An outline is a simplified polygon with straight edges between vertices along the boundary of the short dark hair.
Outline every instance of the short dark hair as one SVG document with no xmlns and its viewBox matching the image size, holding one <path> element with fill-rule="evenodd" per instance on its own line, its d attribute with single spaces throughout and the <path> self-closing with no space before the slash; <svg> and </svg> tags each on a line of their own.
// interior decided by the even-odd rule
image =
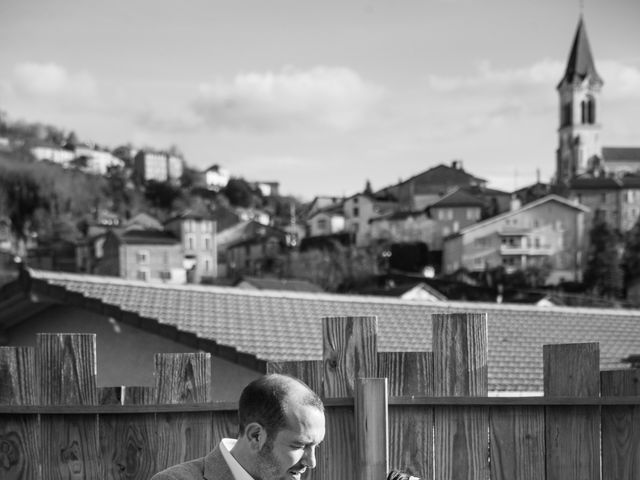
<svg viewBox="0 0 640 480">
<path fill-rule="evenodd" d="M 321 398 L 303 382 L 296 378 L 282 374 L 268 374 L 253 381 L 244 388 L 239 399 L 238 419 L 239 423 L 239 435 L 243 434 L 247 425 L 253 422 L 259 423 L 266 430 L 268 438 L 273 438 L 279 430 L 286 426 L 286 398 L 297 383 L 302 387 L 302 395 L 296 397 L 296 401 L 305 406 L 312 406 L 324 412 L 324 407 Z"/>
</svg>

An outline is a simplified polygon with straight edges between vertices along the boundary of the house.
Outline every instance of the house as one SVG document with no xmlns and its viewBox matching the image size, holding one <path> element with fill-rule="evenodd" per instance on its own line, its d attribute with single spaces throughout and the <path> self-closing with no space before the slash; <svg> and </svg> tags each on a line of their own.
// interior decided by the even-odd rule
<svg viewBox="0 0 640 480">
<path fill-rule="evenodd" d="M 355 194 L 345 199 L 342 205 L 345 225 L 344 229 L 349 232 L 353 233 L 355 237 L 356 246 L 365 246 L 370 244 L 372 237 L 371 233 L 370 220 L 376 217 L 392 212 L 397 209 L 397 202 L 395 198 L 388 194 L 376 194 L 367 191 Z"/>
<path fill-rule="evenodd" d="M 166 221 L 164 227 L 176 237 L 180 239 L 182 245 L 183 265 L 187 273 L 187 283 L 195 283 L 208 282 L 217 277 L 217 256 L 216 229 L 215 222 L 211 214 L 205 211 L 197 211 L 189 209 Z"/>
<path fill-rule="evenodd" d="M 115 229 L 107 231 L 103 246 L 103 256 L 95 268 L 96 274 L 116 276 L 125 279 L 155 282 L 186 283 L 186 273 L 183 263 L 183 255 L 180 240 L 173 234 L 164 230 L 144 229 L 131 227 L 127 229 Z"/>
<path fill-rule="evenodd" d="M 324 290 L 319 286 L 307 280 L 266 277 L 254 277 L 245 275 L 235 282 L 235 287 L 237 288 L 253 290 L 271 290 L 290 291 L 314 293 L 320 293 Z"/>
<path fill-rule="evenodd" d="M 587 230 L 592 226 L 593 218 L 596 214 L 603 219 L 613 228 L 621 232 L 628 232 L 637 221 L 640 215 L 640 173 L 627 174 L 618 176 L 612 175 L 603 176 L 586 173 L 575 177 L 569 181 L 569 198 L 588 207 L 590 211 L 585 220 L 586 222 Z"/>
<path fill-rule="evenodd" d="M 225 187 L 226 187 L 230 179 L 230 175 L 229 171 L 221 167 L 217 164 L 215 164 L 204 170 L 205 183 L 207 188 L 214 191 L 219 191 Z"/>
<path fill-rule="evenodd" d="M 555 195 L 550 195 L 541 199 L 514 210 L 480 222 L 463 229 L 445 240 L 443 251 L 443 266 L 445 273 L 452 273 L 461 268 L 471 271 L 482 271 L 503 265 L 508 273 L 530 267 L 550 268 L 550 274 L 547 283 L 556 283 L 562 280 L 580 281 L 585 247 L 584 216 L 589 211 L 587 207 Z"/>
<path fill-rule="evenodd" d="M 425 302 L 442 302 L 447 300 L 447 297 L 437 290 L 424 282 L 415 282 L 411 284 L 405 284 L 395 285 L 392 281 L 383 287 L 363 289 L 357 293 L 367 295 L 395 297 L 405 300 L 409 300 Z"/>
<path fill-rule="evenodd" d="M 317 209 L 307 217 L 307 227 L 308 237 L 312 237 L 336 234 L 345 231 L 345 219 L 343 206 L 340 202 L 339 204 L 333 204 Z"/>
<path fill-rule="evenodd" d="M 464 187 L 486 187 L 486 180 L 474 176 L 465 171 L 460 160 L 454 160 L 450 166 L 441 164 L 429 169 L 395 185 L 384 189 L 380 192 L 389 193 L 398 199 L 400 209 L 414 211 L 423 209 L 437 201 L 443 196 L 457 188 Z"/>
<path fill-rule="evenodd" d="M 380 216 L 370 220 L 370 229 L 372 241 L 383 241 L 386 243 L 405 243 L 422 242 L 428 245 L 434 245 L 436 237 L 441 237 L 441 233 L 438 231 L 439 225 L 437 221 L 431 218 L 425 210 L 419 211 L 399 211 Z"/>
<path fill-rule="evenodd" d="M 227 277 L 239 274 L 258 275 L 262 275 L 266 273 L 278 273 L 278 266 L 280 258 L 288 250 L 288 235 L 284 231 L 271 227 L 262 226 L 255 231 L 253 235 L 241 239 L 226 246 Z"/>
<path fill-rule="evenodd" d="M 426 210 L 430 218 L 436 221 L 436 226 L 433 232 L 432 242 L 428 244 L 431 250 L 442 250 L 443 238 L 464 228 L 477 222 L 481 219 L 482 210 L 484 203 L 474 196 L 462 189 L 458 188 L 453 190 L 432 204 L 428 206 Z"/>
<path fill-rule="evenodd" d="M 44 141 L 30 141 L 27 147 L 28 150 L 35 159 L 39 161 L 47 161 L 55 163 L 64 167 L 68 167 L 71 161 L 75 160 L 75 153 L 72 151 L 64 148 L 52 142 Z"/>
<path fill-rule="evenodd" d="M 258 181 L 254 182 L 251 182 L 251 186 L 256 190 L 259 190 L 263 197 L 275 197 L 279 195 L 279 182 L 273 181 Z"/>
<path fill-rule="evenodd" d="M 156 152 L 148 150 L 141 150 L 135 155 L 133 163 L 133 175 L 137 182 L 141 184 L 149 181 L 168 182 L 174 184 L 178 184 L 182 176 L 184 168 L 184 161 L 178 157 L 165 152 Z"/>
<path fill-rule="evenodd" d="M 97 149 L 87 145 L 76 145 L 73 149 L 75 156 L 74 162 L 79 168 L 87 173 L 98 175 L 105 175 L 111 168 L 124 168 L 125 164 L 123 160 L 113 155 L 111 152 Z"/>
<path fill-rule="evenodd" d="M 322 360 L 322 316 L 376 316 L 378 332 L 377 347 L 378 352 L 406 352 L 430 350 L 432 342 L 431 313 L 482 312 L 487 313 L 489 390 L 492 394 L 541 392 L 543 388 L 543 344 L 599 342 L 601 369 L 628 368 L 624 360 L 640 351 L 640 310 L 564 307 L 462 302 L 425 302 L 387 297 L 241 289 L 229 287 L 171 285 L 88 275 L 68 274 L 25 269 L 19 279 L 0 289 L 0 338 L 5 346 L 35 346 L 37 333 L 73 332 L 97 334 L 97 386 L 128 385 L 153 385 L 153 355 L 157 352 L 210 352 L 212 356 L 212 375 L 216 383 L 226 386 L 213 392 L 214 400 L 235 401 L 243 386 L 264 371 L 268 361 Z"/>
</svg>

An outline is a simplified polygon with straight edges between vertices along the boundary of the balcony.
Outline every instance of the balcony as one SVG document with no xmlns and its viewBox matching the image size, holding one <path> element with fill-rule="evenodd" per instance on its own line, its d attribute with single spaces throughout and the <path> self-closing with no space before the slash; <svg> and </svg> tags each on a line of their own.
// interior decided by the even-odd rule
<svg viewBox="0 0 640 480">
<path fill-rule="evenodd" d="M 537 256 L 548 256 L 553 254 L 553 248 L 549 245 L 534 246 L 508 245 L 501 245 L 499 251 L 500 255 L 505 256 L 514 255 Z"/>
</svg>

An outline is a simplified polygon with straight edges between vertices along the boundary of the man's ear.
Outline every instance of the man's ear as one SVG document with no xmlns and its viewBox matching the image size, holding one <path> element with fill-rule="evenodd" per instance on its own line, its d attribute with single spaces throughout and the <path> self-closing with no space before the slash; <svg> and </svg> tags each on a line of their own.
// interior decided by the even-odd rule
<svg viewBox="0 0 640 480">
<path fill-rule="evenodd" d="M 245 428 L 245 437 L 247 441 L 250 446 L 251 450 L 256 451 L 260 451 L 267 440 L 267 433 L 263 426 L 256 422 L 253 422 L 248 424 Z"/>
</svg>

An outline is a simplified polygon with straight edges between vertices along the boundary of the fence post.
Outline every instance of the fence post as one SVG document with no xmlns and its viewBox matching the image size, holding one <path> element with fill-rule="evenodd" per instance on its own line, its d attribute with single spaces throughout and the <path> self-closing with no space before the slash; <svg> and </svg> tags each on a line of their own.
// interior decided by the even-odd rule
<svg viewBox="0 0 640 480">
<path fill-rule="evenodd" d="M 37 415 L 14 415 L 6 414 L 0 416 L 0 435 L 2 452 L 4 456 L 0 469 L 5 480 L 40 479 L 40 434 Z M 35 353 L 33 348 L 27 347 L 0 347 L 0 405 L 36 405 L 35 370 Z"/>
<path fill-rule="evenodd" d="M 377 370 L 377 317 L 325 317 L 323 321 L 323 394 L 326 399 L 345 397 L 353 397 L 355 392 L 356 379 L 375 377 Z M 356 478 L 355 453 L 354 409 L 350 407 L 334 407 L 327 416 L 327 425 L 325 441 L 321 449 L 322 472 L 325 480 L 337 479 L 344 480 L 352 480 Z"/>
<path fill-rule="evenodd" d="M 487 315 L 479 313 L 432 314 L 433 326 L 434 377 L 435 396 L 488 396 L 487 341 Z M 434 478 L 441 480 L 484 480 L 489 477 L 488 454 L 488 409 L 484 407 L 447 406 L 435 408 L 434 448 L 435 452 Z"/>
<path fill-rule="evenodd" d="M 600 408 L 591 406 L 552 406 L 546 408 L 546 460 L 547 480 L 600 480 Z M 586 397 L 599 396 L 600 390 L 599 365 L 599 343 L 582 343 L 584 344 L 543 345 L 544 383 L 544 396 L 557 397 Z"/>
<path fill-rule="evenodd" d="M 602 406 L 602 480 L 637 480 L 640 476 L 640 405 L 631 405 L 627 406 Z M 635 369 L 605 371 L 601 372 L 601 396 L 640 396 L 640 369 Z"/>
<path fill-rule="evenodd" d="M 98 397 L 96 382 L 96 334 L 37 334 L 36 371 L 38 378 L 39 405 L 45 406 L 66 405 L 98 405 Z M 41 431 L 42 475 L 44 479 L 53 480 L 72 478 L 100 478 L 98 427 L 97 415 L 57 415 L 41 415 Z"/>
<path fill-rule="evenodd" d="M 386 478 L 388 470 L 388 399 L 387 378 L 360 378 L 356 380 L 355 411 L 355 420 L 357 463 L 356 480 L 380 480 Z"/>
<path fill-rule="evenodd" d="M 434 425 L 433 408 L 426 406 L 410 406 L 390 405 L 388 414 L 389 436 L 390 440 L 389 451 L 389 461 L 390 469 L 402 471 L 423 479 L 433 479 L 433 429 Z M 406 396 L 433 396 L 434 387 L 433 376 L 433 352 L 379 352 L 378 357 L 378 377 L 386 377 L 388 381 L 389 397 Z"/>
<path fill-rule="evenodd" d="M 158 404 L 183 404 L 211 402 L 211 353 L 193 353 L 171 354 L 155 354 L 156 400 Z M 190 413 L 162 413 L 156 415 L 158 443 L 157 469 L 161 470 L 175 464 L 206 455 L 212 448 L 211 442 L 212 434 L 212 414 L 208 412 L 192 412 Z"/>
</svg>

